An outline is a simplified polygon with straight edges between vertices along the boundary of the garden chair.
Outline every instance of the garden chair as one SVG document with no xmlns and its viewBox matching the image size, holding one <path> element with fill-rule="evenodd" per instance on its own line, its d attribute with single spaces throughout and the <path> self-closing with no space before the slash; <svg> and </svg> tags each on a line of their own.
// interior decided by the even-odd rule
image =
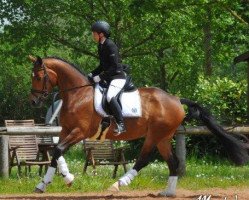
<svg viewBox="0 0 249 200">
<path fill-rule="evenodd" d="M 105 140 L 104 142 L 96 141 L 85 140 L 83 141 L 84 151 L 86 155 L 86 160 L 84 166 L 83 173 L 86 173 L 87 167 L 92 164 L 93 169 L 93 173 L 96 174 L 96 166 L 99 165 L 114 165 L 113 178 L 116 178 L 116 175 L 118 168 L 119 165 L 122 165 L 124 169 L 124 172 L 127 172 L 126 164 L 129 162 L 125 160 L 124 152 L 124 148 L 114 148 L 113 141 L 109 140 Z"/>
<path fill-rule="evenodd" d="M 36 165 L 40 166 L 39 167 L 39 175 L 41 176 L 43 166 L 47 166 L 51 163 L 50 158 L 50 157 L 47 153 L 42 156 L 39 156 L 38 140 L 37 139 L 36 135 L 10 135 L 9 138 L 9 173 L 11 173 L 11 171 L 12 167 L 17 166 L 18 168 L 18 173 L 20 176 L 21 172 L 21 166 L 25 166 L 25 173 L 27 174 L 28 168 L 30 173 L 31 170 L 31 166 Z M 33 120 L 5 120 L 5 125 L 6 127 L 15 126 L 29 126 L 31 127 L 35 125 Z"/>
</svg>

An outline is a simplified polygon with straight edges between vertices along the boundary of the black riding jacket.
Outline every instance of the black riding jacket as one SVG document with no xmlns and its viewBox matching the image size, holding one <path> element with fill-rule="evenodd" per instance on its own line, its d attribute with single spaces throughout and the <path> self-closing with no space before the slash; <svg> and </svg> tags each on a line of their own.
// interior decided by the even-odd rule
<svg viewBox="0 0 249 200">
<path fill-rule="evenodd" d="M 93 75 L 93 77 L 99 75 L 101 80 L 103 81 L 103 80 L 109 83 L 114 79 L 125 79 L 125 73 L 124 73 L 122 64 L 121 64 L 119 55 L 118 48 L 115 43 L 111 40 L 107 38 L 104 42 L 103 44 L 99 43 L 98 48 L 98 53 L 100 61 L 100 65 L 94 70 L 91 72 Z"/>
</svg>

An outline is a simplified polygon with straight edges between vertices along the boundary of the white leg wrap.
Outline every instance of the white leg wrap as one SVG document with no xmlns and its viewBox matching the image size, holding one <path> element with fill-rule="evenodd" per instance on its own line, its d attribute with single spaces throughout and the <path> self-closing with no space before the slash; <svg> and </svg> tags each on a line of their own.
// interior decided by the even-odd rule
<svg viewBox="0 0 249 200">
<path fill-rule="evenodd" d="M 38 189 L 43 192 L 45 192 L 46 188 L 46 184 L 44 182 L 40 182 L 36 187 Z"/>
<path fill-rule="evenodd" d="M 135 177 L 135 175 L 136 177 L 138 173 L 137 172 L 135 169 L 132 169 L 130 170 L 124 175 L 119 179 L 119 186 L 126 186 L 130 184 L 131 182 Z"/>
<path fill-rule="evenodd" d="M 67 184 L 71 183 L 74 179 L 74 176 L 73 175 L 69 173 L 69 169 L 68 169 L 67 165 L 63 156 L 60 156 L 58 160 L 57 160 L 59 171 L 63 176 L 64 178 L 65 183 Z"/>
<path fill-rule="evenodd" d="M 49 167 L 47 171 L 45 177 L 44 175 L 43 181 L 36 186 L 36 188 L 42 191 L 43 192 L 45 192 L 46 188 L 47 185 L 52 182 L 54 174 L 55 174 L 56 168 L 50 167 Z"/>
<path fill-rule="evenodd" d="M 72 183 L 74 179 L 74 175 L 70 173 L 68 173 L 64 178 L 65 183 L 68 184 Z"/>
<path fill-rule="evenodd" d="M 56 169 L 57 168 L 51 167 L 49 167 L 47 171 L 45 177 L 44 175 L 43 182 L 46 184 L 48 184 L 52 182 Z"/>
<path fill-rule="evenodd" d="M 168 180 L 168 186 L 166 190 L 162 192 L 159 193 L 160 195 L 165 196 L 171 197 L 176 195 L 176 189 L 178 178 L 178 176 L 170 176 Z"/>
<path fill-rule="evenodd" d="M 69 169 L 68 169 L 67 165 L 63 156 L 60 156 L 58 160 L 57 161 L 59 172 L 64 176 L 65 176 L 69 173 Z"/>
</svg>

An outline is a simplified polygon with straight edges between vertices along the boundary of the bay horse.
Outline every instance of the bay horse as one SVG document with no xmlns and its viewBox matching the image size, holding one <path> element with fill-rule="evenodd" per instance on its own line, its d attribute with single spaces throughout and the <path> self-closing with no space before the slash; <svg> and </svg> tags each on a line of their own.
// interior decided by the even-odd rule
<svg viewBox="0 0 249 200">
<path fill-rule="evenodd" d="M 180 99 L 158 88 L 146 87 L 148 88 L 139 88 L 139 92 L 141 97 L 142 112 L 142 116 L 138 118 L 126 118 L 125 122 L 127 130 L 125 133 L 114 137 L 113 130 L 115 126 L 113 122 L 106 135 L 106 139 L 117 140 L 133 140 L 139 138 L 146 137 L 139 156 L 132 169 L 127 172 L 116 182 L 110 187 L 119 191 L 119 187 L 130 184 L 131 182 L 142 168 L 149 164 L 153 150 L 157 148 L 163 158 L 167 163 L 169 170 L 168 186 L 159 194 L 165 196 L 175 196 L 178 177 L 178 161 L 171 148 L 171 141 L 177 129 L 183 121 L 185 117 L 185 112 L 182 104 L 188 105 L 189 112 L 188 117 L 200 119 L 206 124 L 211 131 L 217 135 L 225 144 L 228 151 L 231 151 L 231 158 L 237 164 L 243 164 L 249 160 L 248 155 L 248 144 L 229 135 L 218 125 L 214 121 L 210 115 L 200 106 L 192 101 L 185 99 Z M 58 86 L 60 96 L 63 102 L 60 114 L 60 122 L 62 129 L 59 135 L 59 143 L 55 148 L 51 164 L 46 173 L 42 181 L 35 187 L 35 192 L 45 192 L 47 186 L 52 180 L 57 166 L 64 179 L 65 183 L 69 186 L 73 183 L 74 176 L 70 173 L 63 155 L 71 146 L 85 139 L 93 136 L 97 131 L 102 118 L 94 109 L 94 87 L 89 81 L 87 77 L 71 64 L 66 61 L 59 58 L 51 57 L 44 58 L 28 56 L 33 63 L 32 76 L 32 87 L 29 99 L 33 107 L 40 107 L 47 98 L 55 86 Z"/>
</svg>

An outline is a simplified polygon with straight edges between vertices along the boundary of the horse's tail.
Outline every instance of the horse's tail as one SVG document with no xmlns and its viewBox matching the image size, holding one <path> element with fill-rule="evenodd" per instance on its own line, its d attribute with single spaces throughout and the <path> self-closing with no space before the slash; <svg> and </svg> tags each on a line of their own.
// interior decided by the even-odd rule
<svg viewBox="0 0 249 200">
<path fill-rule="evenodd" d="M 199 120 L 200 120 L 205 124 L 210 131 L 218 137 L 220 141 L 226 149 L 228 155 L 233 162 L 237 165 L 243 165 L 249 161 L 249 141 L 247 137 L 243 135 L 239 134 L 234 135 L 230 134 L 229 134 L 218 124 L 217 123 L 211 114 L 201 106 L 198 104 L 190 100 L 186 99 L 180 99 L 181 103 L 187 105 L 188 107 L 188 113 L 185 119 L 187 121 L 193 118 Z"/>
</svg>

